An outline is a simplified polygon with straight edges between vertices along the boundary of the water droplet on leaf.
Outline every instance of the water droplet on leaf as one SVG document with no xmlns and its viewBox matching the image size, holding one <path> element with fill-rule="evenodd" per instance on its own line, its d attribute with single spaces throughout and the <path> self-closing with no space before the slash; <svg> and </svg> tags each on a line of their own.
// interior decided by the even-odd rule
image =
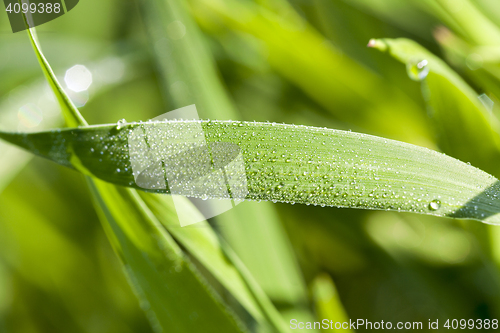
<svg viewBox="0 0 500 333">
<path fill-rule="evenodd" d="M 124 119 L 120 119 L 117 123 L 116 129 L 119 130 L 123 127 L 124 124 L 126 124 L 126 120 Z"/>
<path fill-rule="evenodd" d="M 431 211 L 435 211 L 439 209 L 441 207 L 441 203 L 440 201 L 435 199 L 436 200 L 432 200 L 429 204 L 429 208 Z"/>
<path fill-rule="evenodd" d="M 410 78 L 411 79 L 415 81 L 420 81 L 426 78 L 429 72 L 428 61 L 424 59 L 425 60 L 417 61 L 411 61 L 407 63 L 407 73 Z"/>
</svg>

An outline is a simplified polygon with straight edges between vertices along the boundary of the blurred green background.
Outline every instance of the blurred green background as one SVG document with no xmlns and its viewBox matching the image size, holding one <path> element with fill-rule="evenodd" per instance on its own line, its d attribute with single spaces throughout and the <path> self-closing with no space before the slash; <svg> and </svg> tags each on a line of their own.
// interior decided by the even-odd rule
<svg viewBox="0 0 500 333">
<path fill-rule="evenodd" d="M 170 10 L 167 0 L 82 0 L 70 13 L 37 28 L 41 45 L 56 74 L 63 83 L 66 70 L 79 63 L 92 71 L 93 81 L 89 89 L 78 93 L 68 91 L 90 124 L 145 120 L 199 100 L 208 100 L 197 109 L 201 118 L 283 122 L 348 130 L 377 135 L 440 150 L 500 177 L 496 152 L 489 155 L 482 152 L 481 129 L 461 120 L 455 109 L 456 96 L 444 89 L 436 90 L 449 112 L 443 120 L 433 116 L 436 111 L 428 96 L 436 88 L 408 78 L 405 66 L 389 55 L 366 47 L 370 38 L 411 38 L 444 60 L 473 88 L 492 128 L 496 129 L 500 91 L 500 2 L 490 0 L 189 0 L 186 16 Z M 310 206 L 246 202 L 210 221 L 215 230 L 225 237 L 285 318 L 319 319 L 344 316 L 379 321 L 422 321 L 435 320 L 500 318 L 500 229 L 473 221 L 460 221 L 419 215 Z M 151 332 L 151 328 L 98 221 L 85 182 L 79 174 L 0 143 L 0 332 Z M 0 14 L 0 126 L 5 130 L 34 131 L 63 126 L 62 118 L 43 76 L 25 31 L 12 35 L 6 14 Z M 215 64 L 222 86 L 213 93 L 224 97 L 198 96 L 197 87 L 213 83 L 192 77 L 182 81 L 175 70 L 180 61 L 194 71 Z M 185 28 L 199 30 L 202 53 L 179 60 L 176 41 L 184 39 Z M 467 144 L 442 139 L 463 137 Z M 479 143 L 467 145 L 475 136 Z M 200 57 L 210 65 L 196 62 Z"/>
</svg>

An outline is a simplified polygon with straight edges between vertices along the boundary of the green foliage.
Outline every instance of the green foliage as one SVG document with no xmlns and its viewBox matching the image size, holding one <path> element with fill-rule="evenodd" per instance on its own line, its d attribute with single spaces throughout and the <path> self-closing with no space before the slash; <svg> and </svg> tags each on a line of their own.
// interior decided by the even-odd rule
<svg viewBox="0 0 500 333">
<path fill-rule="evenodd" d="M 153 329 L 176 332 L 290 332 L 288 320 L 312 321 L 366 318 L 372 321 L 423 321 L 453 318 L 499 318 L 500 230 L 496 227 L 461 218 L 498 224 L 500 60 L 500 6 L 493 0 L 364 1 L 360 0 L 198 0 L 106 1 L 86 0 L 60 18 L 25 34 L 0 34 L 0 138 L 0 206 L 0 332 L 149 332 Z M 198 209 L 184 197 L 173 203 L 171 196 L 137 187 L 131 170 L 128 140 L 135 128 L 157 133 L 160 142 L 166 132 L 180 133 L 190 122 L 139 123 L 162 113 L 194 103 L 202 119 L 199 123 L 214 157 L 214 142 L 241 148 L 250 199 L 218 217 L 187 227 L 178 227 L 177 212 L 200 219 Z M 88 91 L 76 94 L 63 86 L 64 71 L 77 63 L 91 68 L 94 82 Z M 15 146 L 80 172 L 35 158 Z M 57 102 L 70 129 L 62 129 Z M 6 20 L 1 20 L 0 31 L 11 31 Z M 158 149 L 159 160 L 172 153 Z M 234 157 L 232 151 L 223 151 L 226 158 Z M 47 81 L 41 79 L 40 65 Z M 334 207 L 370 208 L 363 210 Z"/>
</svg>

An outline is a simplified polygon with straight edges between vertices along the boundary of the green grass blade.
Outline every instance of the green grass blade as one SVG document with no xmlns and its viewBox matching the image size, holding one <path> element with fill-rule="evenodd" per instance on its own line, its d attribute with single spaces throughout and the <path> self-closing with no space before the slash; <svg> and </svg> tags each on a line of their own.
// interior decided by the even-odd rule
<svg viewBox="0 0 500 333">
<path fill-rule="evenodd" d="M 187 9 L 185 1 L 163 0 L 141 2 L 140 7 L 144 15 L 148 31 L 155 46 L 155 55 L 160 68 L 165 89 L 173 108 L 177 108 L 192 104 L 196 104 L 198 112 L 205 118 L 215 118 L 214 112 L 217 112 L 219 117 L 224 114 L 228 119 L 234 119 L 237 114 L 224 90 L 214 64 L 214 60 L 210 57 L 200 31 Z"/>
<path fill-rule="evenodd" d="M 216 64 L 205 42 L 203 34 L 189 12 L 185 0 L 155 0 L 141 3 L 141 7 L 152 42 L 155 46 L 154 51 L 155 58 L 165 85 L 165 91 L 172 102 L 169 108 L 177 108 L 192 104 L 195 104 L 201 117 L 211 119 L 239 119 L 239 115 L 226 92 L 217 70 Z M 257 209 L 252 205 L 246 203 L 216 217 L 216 222 L 221 233 L 241 259 L 270 298 L 282 304 L 307 303 L 306 287 L 292 249 L 278 216 L 271 203 L 264 203 Z M 259 247 L 255 249 L 254 243 L 258 243 Z"/>
<path fill-rule="evenodd" d="M 222 303 L 218 296 L 212 291 L 175 242 L 167 233 L 138 195 L 134 190 L 122 188 L 94 179 L 89 183 L 101 220 L 106 221 L 104 225 L 107 235 L 116 251 L 125 263 L 127 274 L 154 328 L 179 332 L 242 332 L 246 331 Z"/>
<path fill-rule="evenodd" d="M 472 3 L 485 15 L 493 22 L 497 24 L 496 25 L 500 27 L 500 10 L 495 1 L 487 0 L 471 0 Z"/>
<path fill-rule="evenodd" d="M 456 3 L 451 2 L 444 0 L 430 1 L 424 1 L 429 7 L 430 11 L 445 22 L 450 24 L 452 26 L 456 26 L 460 28 L 463 35 L 470 41 L 478 45 L 500 45 L 500 28 L 493 23 L 490 19 L 481 12 L 476 5 L 469 0 L 461 0 L 458 9 Z M 438 6 L 442 10 L 436 10 Z"/>
<path fill-rule="evenodd" d="M 316 308 L 319 318 L 329 319 L 330 328 L 334 327 L 337 322 L 344 324 L 343 331 L 348 332 L 355 332 L 343 323 L 349 323 L 349 318 L 346 313 L 342 304 L 336 288 L 331 278 L 326 274 L 322 274 L 315 278 L 312 284 L 312 292 L 315 300 Z"/>
<path fill-rule="evenodd" d="M 415 79 L 422 79 L 424 96 L 432 109 L 432 116 L 439 134 L 438 142 L 442 150 L 448 154 L 473 164 L 480 168 L 495 174 L 499 172 L 498 166 L 500 162 L 500 126 L 497 120 L 489 114 L 478 98 L 477 94 L 462 78 L 440 59 L 415 42 L 407 39 L 381 39 L 372 41 L 372 46 L 382 51 L 386 51 L 398 60 L 405 64 L 411 75 Z M 417 67 L 423 60 L 428 63 L 421 70 Z"/>
<path fill-rule="evenodd" d="M 68 126 L 72 127 L 82 125 L 87 125 L 87 123 L 71 100 L 63 90 L 47 60 L 43 54 L 37 38 L 35 28 L 29 28 L 27 31 L 32 45 L 43 72 L 61 107 L 65 119 Z"/>
<path fill-rule="evenodd" d="M 414 35 L 417 35 L 423 38 L 428 38 L 429 34 L 428 27 L 436 24 L 436 20 L 431 18 L 429 14 L 426 13 L 420 0 L 411 1 L 402 2 L 398 0 L 378 0 L 374 1 L 356 0 L 342 0 L 341 2 L 347 3 L 347 4 L 373 16 L 379 17 L 384 22 L 390 23 L 401 28 Z M 315 0 L 316 3 L 329 2 L 324 0 Z M 344 10 L 338 13 L 340 14 L 344 14 Z"/>
<path fill-rule="evenodd" d="M 499 68 L 500 58 L 500 47 L 496 46 L 473 46 L 466 42 L 462 39 L 445 28 L 436 29 L 435 37 L 443 48 L 447 58 L 454 66 L 458 67 L 479 86 L 484 91 L 489 94 L 493 94 L 498 101 L 500 94 L 500 72 Z"/>
<path fill-rule="evenodd" d="M 258 282 L 272 300 L 282 305 L 293 306 L 302 306 L 307 303 L 307 296 L 305 284 L 297 262 L 294 255 L 293 249 L 277 213 L 271 202 L 244 202 L 223 214 L 219 220 L 221 232 Z M 259 244 L 257 249 L 254 244 Z"/>
<path fill-rule="evenodd" d="M 256 123 L 221 121 L 200 121 L 208 143 L 223 142 L 238 144 L 244 160 L 249 193 L 245 199 L 344 207 L 406 211 L 441 216 L 475 219 L 490 223 L 499 223 L 497 192 L 499 187 L 498 180 L 483 171 L 450 157 L 428 149 L 400 142 L 358 133 L 302 126 L 267 123 Z M 170 130 L 180 134 L 191 121 L 169 121 L 162 123 L 129 124 L 119 129 L 112 125 L 105 125 L 31 134 L 0 133 L 1 138 L 64 165 L 70 166 L 101 179 L 124 186 L 138 187 L 134 182 L 129 156 L 127 139 L 133 128 L 152 129 L 157 130 L 155 139 L 164 139 Z M 194 152 L 186 151 L 180 156 L 189 157 Z M 197 196 L 194 192 L 186 190 L 185 195 Z M 155 152 L 160 156 L 167 152 L 160 149 Z M 168 189 L 155 191 L 169 193 Z"/>
<path fill-rule="evenodd" d="M 180 227 L 177 218 L 168 218 L 176 215 L 175 210 L 180 208 L 194 215 L 200 221 L 201 215 L 188 199 L 182 200 L 185 207 L 181 208 L 179 199 L 174 207 L 171 197 L 143 192 L 138 192 L 144 201 L 162 224 L 174 238 L 211 272 L 224 287 L 228 289 L 231 293 L 254 318 L 260 324 L 264 327 L 273 325 L 276 332 L 288 332 L 281 317 L 259 285 L 254 282 L 250 274 L 243 269 L 238 259 L 234 254 L 228 255 L 228 251 L 233 251 L 221 244 L 217 235 L 206 221 L 201 222 L 194 226 Z"/>
</svg>

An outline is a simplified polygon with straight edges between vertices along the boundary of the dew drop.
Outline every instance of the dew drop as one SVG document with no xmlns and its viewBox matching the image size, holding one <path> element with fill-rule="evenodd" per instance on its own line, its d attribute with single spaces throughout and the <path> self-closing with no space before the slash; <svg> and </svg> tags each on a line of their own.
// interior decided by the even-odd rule
<svg viewBox="0 0 500 333">
<path fill-rule="evenodd" d="M 121 129 L 124 124 L 126 124 L 126 119 L 120 119 L 117 123 L 116 129 L 119 130 Z"/>
<path fill-rule="evenodd" d="M 441 202 L 439 200 L 435 199 L 430 202 L 428 206 L 431 211 L 435 211 L 439 209 L 441 206 Z"/>
<path fill-rule="evenodd" d="M 407 63 L 407 73 L 410 78 L 411 79 L 415 81 L 420 81 L 424 79 L 425 79 L 429 72 L 428 61 L 424 59 L 425 60 L 417 61 L 411 61 Z"/>
</svg>

